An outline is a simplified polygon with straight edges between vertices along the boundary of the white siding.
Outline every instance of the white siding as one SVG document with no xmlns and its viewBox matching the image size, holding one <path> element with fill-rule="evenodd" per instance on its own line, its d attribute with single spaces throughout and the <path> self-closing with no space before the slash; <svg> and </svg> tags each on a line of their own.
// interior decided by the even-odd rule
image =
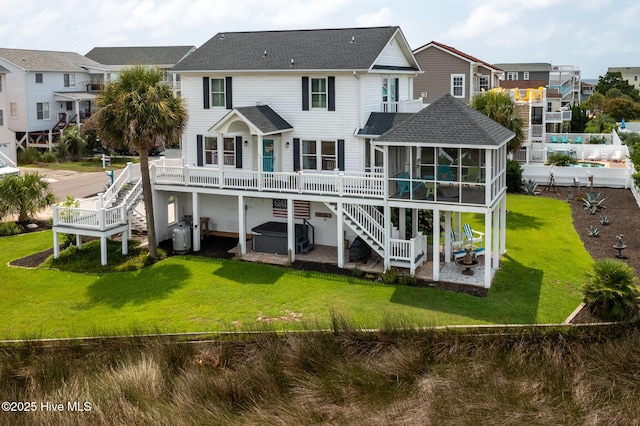
<svg viewBox="0 0 640 426">
<path fill-rule="evenodd" d="M 374 65 L 383 66 L 400 66 L 404 67 L 411 66 L 413 65 L 408 61 L 407 57 L 401 48 L 398 42 L 397 37 L 395 37 L 389 42 L 385 48 L 381 53 L 376 61 Z"/>
</svg>

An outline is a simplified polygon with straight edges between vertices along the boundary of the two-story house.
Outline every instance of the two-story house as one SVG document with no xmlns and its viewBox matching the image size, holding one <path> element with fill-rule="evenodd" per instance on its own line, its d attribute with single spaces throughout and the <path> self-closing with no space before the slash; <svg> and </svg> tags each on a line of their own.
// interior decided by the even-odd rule
<svg viewBox="0 0 640 426">
<path fill-rule="evenodd" d="M 438 42 L 433 41 L 413 50 L 414 55 L 420 67 L 424 73 L 416 76 L 414 80 L 414 98 L 421 99 L 424 104 L 430 103 L 449 93 L 454 97 L 470 104 L 475 94 L 499 86 L 499 79 L 502 74 L 502 69 L 454 48 Z"/>
<path fill-rule="evenodd" d="M 175 65 L 195 50 L 195 46 L 127 46 L 125 47 L 95 47 L 86 54 L 86 57 L 104 65 L 109 71 L 109 76 L 107 81 L 111 81 L 117 77 L 118 72 L 125 68 L 132 66 L 139 65 L 155 67 L 163 72 L 165 82 L 171 82 L 177 95 L 180 96 L 180 75 L 175 73 L 171 70 Z"/>
<path fill-rule="evenodd" d="M 4 113 L 4 124 L 13 135 L 13 140 L 17 141 L 17 147 L 23 149 L 30 146 L 51 148 L 62 128 L 71 123 L 78 124 L 91 114 L 92 102 L 96 95 L 88 86 L 94 76 L 104 76 L 105 70 L 102 65 L 77 53 L 69 52 L 45 51 L 1 48 L 0 53 L 0 66 L 8 71 L 4 75 L 5 104 L 2 108 Z"/>
<path fill-rule="evenodd" d="M 0 66 L 0 155 L 0 161 L 5 160 L 3 163 L 9 163 L 14 166 L 16 162 L 15 140 L 15 136 L 9 129 L 6 123 L 5 118 L 8 106 L 6 94 L 6 76 L 9 70 L 1 65 Z"/>
<path fill-rule="evenodd" d="M 413 80 L 421 71 L 399 27 L 379 27 L 311 30 L 218 33 L 172 69 L 182 77 L 182 94 L 190 117 L 182 143 L 182 159 L 177 163 L 162 160 L 151 166 L 156 233 L 158 241 L 177 239 L 177 221 L 192 224 L 191 249 L 199 251 L 202 237 L 210 230 L 236 236 L 241 257 L 249 251 L 280 253 L 292 261 L 322 245 L 334 251 L 337 266 L 345 267 L 348 248 L 359 237 L 382 258 L 385 268 L 404 267 L 412 274 L 427 261 L 434 281 L 440 281 L 440 271 L 447 266 L 464 275 L 451 259 L 461 251 L 456 232 L 464 212 L 484 215 L 485 230 L 482 249 L 486 261 L 476 269 L 483 285 L 488 288 L 505 250 L 506 208 L 506 145 L 513 133 L 448 94 L 421 110 L 421 100 L 413 98 Z M 81 209 L 54 207 L 54 245 L 59 232 L 105 237 L 127 229 L 127 212 L 134 199 L 127 205 L 111 205 L 121 187 L 139 191 L 138 172 L 133 164 L 95 203 L 85 200 Z M 415 226 L 419 211 L 432 211 L 434 224 L 432 236 L 422 235 Z"/>
</svg>

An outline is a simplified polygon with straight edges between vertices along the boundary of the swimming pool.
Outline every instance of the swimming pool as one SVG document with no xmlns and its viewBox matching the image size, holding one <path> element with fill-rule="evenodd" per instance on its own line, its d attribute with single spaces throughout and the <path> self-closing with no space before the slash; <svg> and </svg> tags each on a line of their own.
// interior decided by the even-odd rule
<svg viewBox="0 0 640 426">
<path fill-rule="evenodd" d="M 589 162 L 579 162 L 575 164 L 571 164 L 571 167 L 594 168 L 603 168 L 606 166 L 605 165 L 601 163 Z"/>
</svg>

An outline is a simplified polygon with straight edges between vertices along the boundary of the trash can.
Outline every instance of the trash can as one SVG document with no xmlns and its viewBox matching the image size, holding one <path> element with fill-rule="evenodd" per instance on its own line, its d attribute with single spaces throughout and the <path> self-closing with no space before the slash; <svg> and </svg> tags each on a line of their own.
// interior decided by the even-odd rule
<svg viewBox="0 0 640 426">
<path fill-rule="evenodd" d="M 174 253 L 180 254 L 184 254 L 188 253 L 191 249 L 191 229 L 188 225 L 183 222 L 179 222 L 173 229 L 172 237 L 173 245 L 173 249 Z"/>
</svg>

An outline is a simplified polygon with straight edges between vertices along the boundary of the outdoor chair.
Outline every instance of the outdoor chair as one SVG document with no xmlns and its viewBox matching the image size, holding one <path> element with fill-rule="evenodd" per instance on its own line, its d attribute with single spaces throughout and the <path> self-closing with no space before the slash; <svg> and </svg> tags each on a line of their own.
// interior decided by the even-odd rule
<svg viewBox="0 0 640 426">
<path fill-rule="evenodd" d="M 618 162 L 622 160 L 623 158 L 622 151 L 618 150 L 616 150 L 609 160 L 613 161 Z"/>
<path fill-rule="evenodd" d="M 463 224 L 463 234 L 467 240 L 470 240 L 472 245 L 476 248 L 476 244 L 479 244 L 478 247 L 481 247 L 483 242 L 484 233 L 478 231 L 474 231 L 469 224 Z"/>
<path fill-rule="evenodd" d="M 419 181 L 415 181 L 412 187 L 412 182 L 408 173 L 404 172 L 397 175 L 394 177 L 398 178 L 397 182 L 399 190 L 398 197 L 402 197 L 405 193 L 411 193 L 413 196 L 413 192 L 423 186 L 423 183 Z"/>
<path fill-rule="evenodd" d="M 437 179 L 441 181 L 455 181 L 455 175 L 451 169 L 451 165 L 447 164 L 439 164 L 437 168 Z"/>
<path fill-rule="evenodd" d="M 568 143 L 568 140 L 566 136 L 562 136 L 561 139 L 561 143 Z"/>
<path fill-rule="evenodd" d="M 583 137 L 579 136 L 575 139 L 574 143 L 578 144 L 582 144 L 582 138 Z"/>
<path fill-rule="evenodd" d="M 601 157 L 600 151 L 598 149 L 594 149 L 588 156 L 588 160 L 590 160 L 595 161 L 600 159 Z"/>
<path fill-rule="evenodd" d="M 551 135 L 551 143 L 558 143 L 558 141 L 557 136 L 553 135 L 552 137 Z"/>
</svg>

